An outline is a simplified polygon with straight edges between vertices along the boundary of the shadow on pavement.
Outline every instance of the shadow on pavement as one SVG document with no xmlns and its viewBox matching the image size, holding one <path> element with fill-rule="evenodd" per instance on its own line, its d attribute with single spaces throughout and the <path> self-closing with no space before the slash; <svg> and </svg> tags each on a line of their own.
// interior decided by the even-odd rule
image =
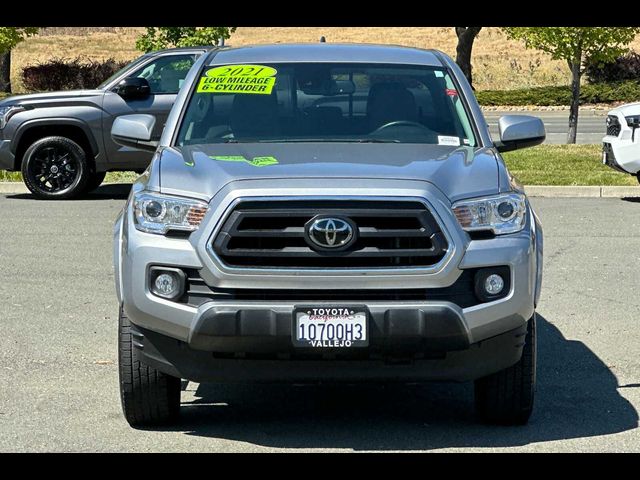
<svg viewBox="0 0 640 480">
<path fill-rule="evenodd" d="M 236 440 L 269 447 L 294 448 L 347 448 L 357 450 L 425 450 L 452 447 L 491 447 L 520 446 L 538 442 L 613 434 L 638 427 L 638 414 L 631 404 L 619 394 L 616 378 L 606 365 L 583 343 L 565 339 L 559 330 L 539 315 L 539 353 L 538 386 L 535 410 L 527 427 L 498 427 L 479 424 L 473 416 L 473 384 L 291 386 L 275 385 L 232 385 L 200 384 L 195 393 L 196 401 L 182 404 L 181 424 L 170 429 L 192 435 Z"/>
<path fill-rule="evenodd" d="M 67 200 L 43 200 L 43 202 L 56 201 L 75 201 L 98 200 L 121 199 L 126 200 L 130 192 L 132 185 L 131 183 L 120 183 L 118 184 L 109 184 L 103 185 L 91 192 L 80 196 L 76 198 Z M 7 198 L 11 199 L 28 200 L 37 200 L 31 193 L 26 193 L 24 194 L 8 194 Z"/>
</svg>

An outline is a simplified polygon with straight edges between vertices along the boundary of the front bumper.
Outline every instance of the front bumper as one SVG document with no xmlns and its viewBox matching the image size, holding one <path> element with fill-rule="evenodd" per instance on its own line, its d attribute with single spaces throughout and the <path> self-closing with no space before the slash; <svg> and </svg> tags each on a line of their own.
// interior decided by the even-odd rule
<svg viewBox="0 0 640 480">
<path fill-rule="evenodd" d="M 220 379 L 221 367 L 225 372 L 241 370 L 246 376 L 273 380 L 279 376 L 268 368 L 241 367 L 245 365 L 297 362 L 300 354 L 318 355 L 292 346 L 291 338 L 293 310 L 297 305 L 366 305 L 370 313 L 369 331 L 370 346 L 364 349 L 335 350 L 328 353 L 332 361 L 305 359 L 296 378 L 304 379 L 304 370 L 314 362 L 323 365 L 329 378 L 338 362 L 361 364 L 385 365 L 391 359 L 408 359 L 414 366 L 421 362 L 426 362 L 421 368 L 407 370 L 406 378 L 439 379 L 469 379 L 495 372 L 514 363 L 520 358 L 521 344 L 520 333 L 533 314 L 535 302 L 539 295 L 541 274 L 542 232 L 532 211 L 522 232 L 489 239 L 472 241 L 452 220 L 450 210 L 446 212 L 434 201 L 436 212 L 446 222 L 455 250 L 448 263 L 439 271 L 424 275 L 395 275 L 368 274 L 320 277 L 316 276 L 240 275 L 216 271 L 205 248 L 207 229 L 213 230 L 213 225 L 205 225 L 188 239 L 163 237 L 134 230 L 130 206 L 116 223 L 114 249 L 118 297 L 128 316 L 139 332 L 140 355 L 162 371 L 194 380 Z M 263 288 L 287 290 L 295 279 L 298 291 L 325 289 L 328 297 L 320 301 L 211 299 L 197 307 L 160 298 L 149 292 L 146 272 L 152 264 L 198 270 L 210 288 L 255 288 L 261 282 Z M 511 273 L 509 294 L 504 298 L 463 308 L 451 302 L 422 299 L 414 301 L 365 301 L 354 299 L 332 300 L 330 292 L 348 290 L 355 285 L 365 289 L 445 288 L 456 282 L 463 270 L 507 265 Z M 382 371 L 366 373 L 365 378 L 381 378 Z M 283 378 L 292 379 L 289 369 L 280 372 Z M 487 342 L 501 346 L 498 350 L 486 347 Z M 443 199 L 443 208 L 450 209 Z"/>
<path fill-rule="evenodd" d="M 208 302 L 200 307 L 194 318 L 187 343 L 195 349 L 223 353 L 242 352 L 288 354 L 306 350 L 292 345 L 293 322 L 292 313 L 296 305 L 290 302 L 274 303 L 263 305 L 246 303 L 226 305 L 214 302 Z M 368 302 L 366 308 L 369 314 L 369 352 L 376 351 L 388 353 L 401 350 L 405 352 L 462 350 L 469 347 L 469 337 L 460 307 L 447 302 L 397 303 Z"/>
<path fill-rule="evenodd" d="M 226 356 L 192 348 L 188 343 L 133 325 L 134 346 L 139 360 L 167 374 L 197 382 L 308 382 L 337 381 L 360 382 L 373 381 L 398 382 L 445 381 L 465 381 L 478 379 L 511 366 L 521 358 L 526 332 L 526 323 L 520 327 L 481 342 L 473 344 L 468 348 L 440 354 L 433 352 L 428 356 L 416 357 L 389 357 L 370 355 L 364 357 L 342 356 L 338 354 L 332 357 L 305 356 L 305 354 L 253 355 Z"/>
<path fill-rule="evenodd" d="M 141 302 L 124 294 L 124 308 L 138 333 L 135 345 L 142 360 L 166 373 L 195 381 L 277 381 L 397 379 L 405 381 L 432 380 L 450 380 L 461 381 L 479 378 L 508 367 L 520 359 L 527 320 L 534 314 L 533 291 L 526 297 L 512 289 L 507 298 L 466 308 L 445 301 L 395 302 L 366 302 L 369 315 L 368 329 L 369 347 L 330 350 L 294 347 L 292 340 L 294 308 L 309 302 L 241 301 L 209 301 L 196 308 L 160 299 L 150 294 Z M 523 282 L 512 274 L 528 275 L 528 270 L 521 266 L 511 272 L 515 287 L 524 287 L 529 281 L 533 289 L 534 279 Z M 365 301 L 313 302 L 314 305 L 353 305 L 365 303 Z"/>
<path fill-rule="evenodd" d="M 13 153 L 10 147 L 11 143 L 10 140 L 0 140 L 0 170 L 6 170 L 13 171 L 15 158 Z"/>
<path fill-rule="evenodd" d="M 633 139 L 630 132 L 624 129 L 618 137 L 610 136 L 603 137 L 603 164 L 623 173 L 637 175 L 640 171 L 640 131 L 637 131 Z"/>
</svg>

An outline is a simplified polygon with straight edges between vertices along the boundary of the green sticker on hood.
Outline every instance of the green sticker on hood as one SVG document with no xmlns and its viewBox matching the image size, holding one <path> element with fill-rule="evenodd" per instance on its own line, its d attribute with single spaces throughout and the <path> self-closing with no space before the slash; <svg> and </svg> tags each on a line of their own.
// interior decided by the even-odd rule
<svg viewBox="0 0 640 480">
<path fill-rule="evenodd" d="M 266 166 L 275 165 L 279 163 L 275 157 L 271 156 L 265 156 L 255 157 L 250 160 L 242 156 L 210 156 L 211 159 L 219 161 L 236 162 L 243 162 L 247 163 L 256 167 L 261 167 Z"/>
<path fill-rule="evenodd" d="M 260 167 L 274 165 L 279 163 L 277 159 L 271 156 L 263 156 L 259 157 L 255 157 L 248 163 L 250 163 L 255 166 Z"/>
</svg>

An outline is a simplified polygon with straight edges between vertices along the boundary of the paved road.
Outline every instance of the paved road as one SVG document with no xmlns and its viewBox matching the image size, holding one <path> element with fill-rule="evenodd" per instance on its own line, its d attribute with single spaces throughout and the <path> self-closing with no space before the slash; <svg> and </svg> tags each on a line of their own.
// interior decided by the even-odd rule
<svg viewBox="0 0 640 480">
<path fill-rule="evenodd" d="M 494 139 L 499 138 L 497 125 L 499 117 L 506 114 L 529 114 L 540 117 L 543 121 L 546 127 L 547 137 L 545 143 L 552 144 L 562 144 L 566 143 L 566 139 L 568 127 L 568 111 L 532 112 L 499 112 L 486 112 L 485 115 L 490 128 L 491 133 Z M 605 133 L 605 122 L 607 111 L 593 110 L 595 111 L 586 110 L 579 113 L 578 126 L 577 143 L 582 144 L 600 144 Z"/>
<path fill-rule="evenodd" d="M 175 428 L 143 431 L 129 428 L 120 413 L 116 361 L 116 307 L 111 262 L 111 225 L 127 194 L 96 194 L 84 200 L 63 202 L 38 202 L 25 195 L 0 196 L 0 451 L 282 451 L 286 450 L 405 451 L 640 451 L 638 420 L 640 386 L 638 266 L 640 262 L 640 203 L 615 199 L 532 199 L 545 227 L 545 280 L 540 308 L 539 383 L 536 409 L 528 426 L 515 428 L 491 427 L 476 423 L 472 415 L 471 385 L 316 387 L 187 385 L 183 395 L 183 421 Z"/>
</svg>

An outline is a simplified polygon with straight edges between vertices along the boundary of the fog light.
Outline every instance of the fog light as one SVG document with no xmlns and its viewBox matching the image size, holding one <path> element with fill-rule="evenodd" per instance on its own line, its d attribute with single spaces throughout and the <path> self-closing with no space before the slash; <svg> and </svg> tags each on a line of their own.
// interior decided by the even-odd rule
<svg viewBox="0 0 640 480">
<path fill-rule="evenodd" d="M 490 274 L 486 279 L 484 283 L 484 287 L 486 291 L 489 295 L 497 295 L 503 290 L 504 286 L 504 280 L 500 275 L 496 274 Z"/>
<path fill-rule="evenodd" d="M 475 273 L 474 288 L 476 296 L 480 302 L 490 302 L 507 296 L 511 287 L 510 279 L 511 275 L 509 266 L 496 266 L 478 269 Z"/>
<path fill-rule="evenodd" d="M 160 297 L 173 300 L 178 298 L 183 295 L 184 291 L 185 281 L 186 276 L 182 270 L 178 269 L 159 267 L 152 267 L 150 270 L 150 289 L 153 294 Z"/>
<path fill-rule="evenodd" d="M 167 296 L 172 296 L 177 290 L 178 286 L 178 282 L 174 275 L 169 273 L 163 273 L 157 277 L 154 283 L 156 291 L 160 294 Z"/>
</svg>

